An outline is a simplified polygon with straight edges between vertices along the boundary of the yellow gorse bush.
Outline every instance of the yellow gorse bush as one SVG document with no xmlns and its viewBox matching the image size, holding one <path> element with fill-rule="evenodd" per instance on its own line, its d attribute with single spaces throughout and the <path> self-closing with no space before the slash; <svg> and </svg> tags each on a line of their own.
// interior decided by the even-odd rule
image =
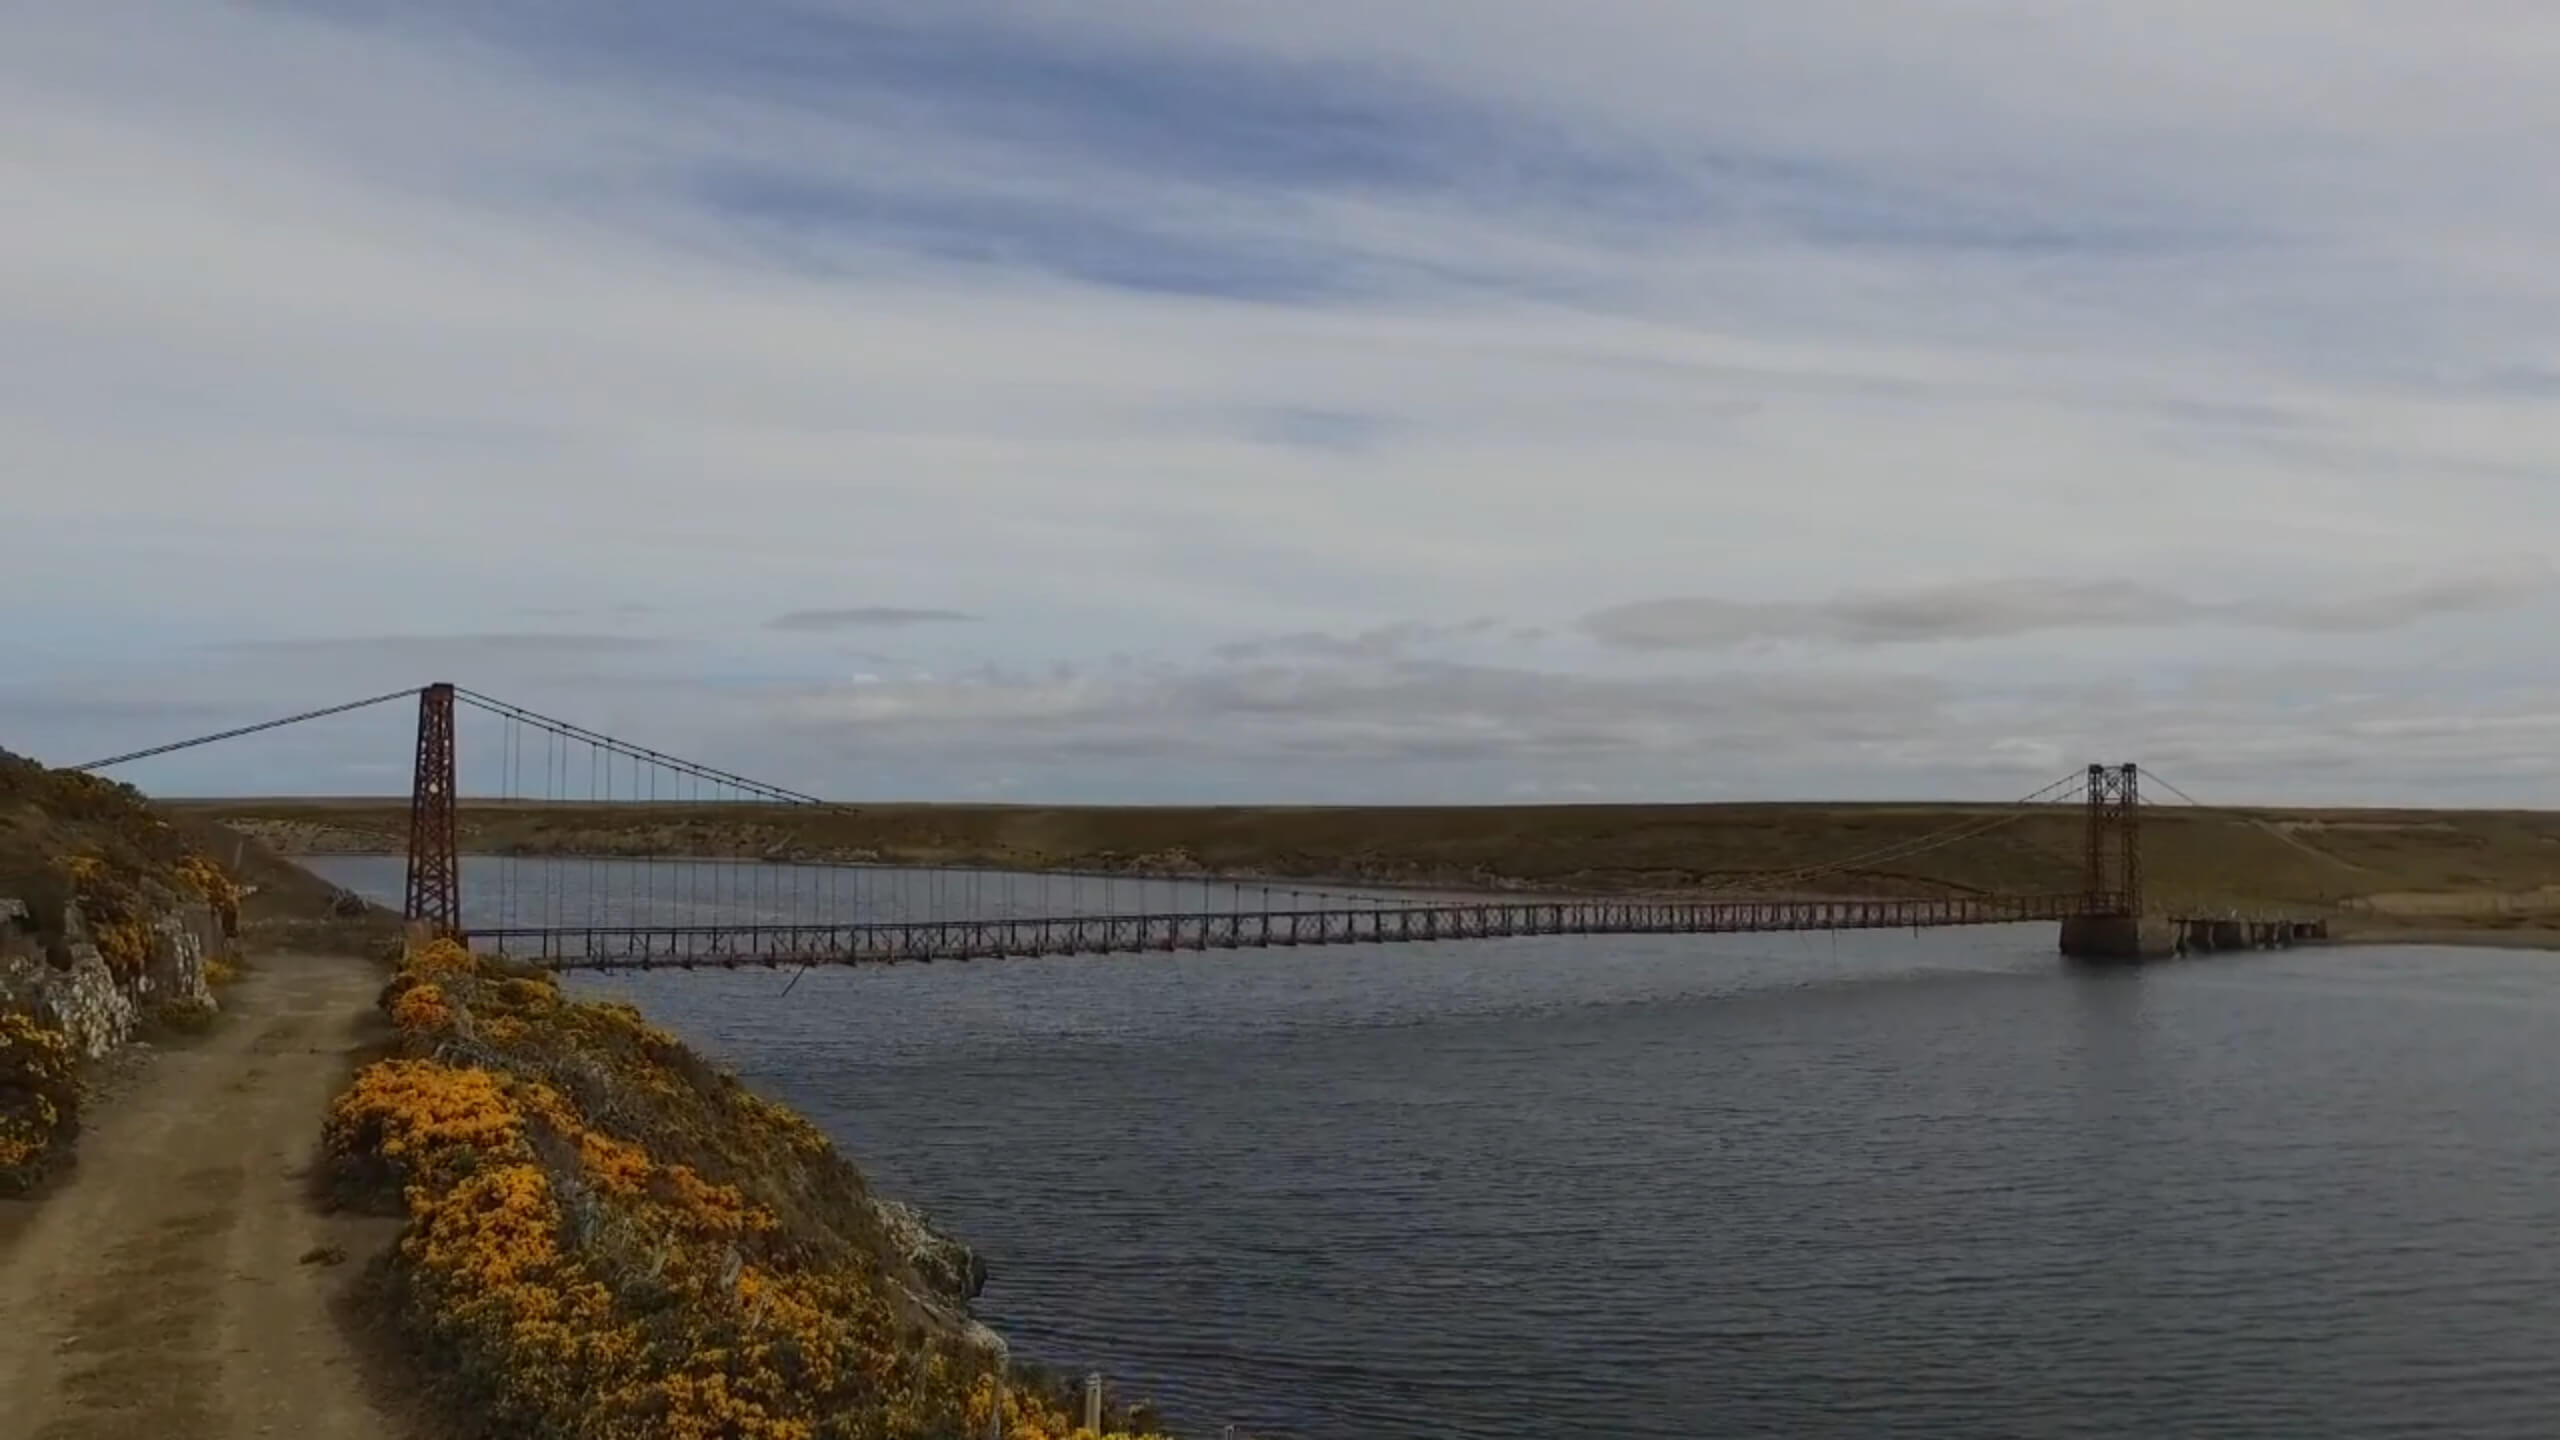
<svg viewBox="0 0 2560 1440">
<path fill-rule="evenodd" d="M 176 865 L 175 872 L 181 888 L 207 903 L 219 918 L 225 936 L 233 933 L 239 924 L 242 889 L 223 868 L 201 853 L 190 852 Z"/>
<path fill-rule="evenodd" d="M 78 1058 L 69 1039 L 36 1016 L 20 1010 L 0 1010 L 0 1192 L 14 1191 L 30 1184 L 76 1132 L 78 1103 Z"/>
<path fill-rule="evenodd" d="M 184 890 L 218 909 L 236 909 L 240 899 L 240 888 L 222 868 L 205 855 L 191 852 L 175 865 L 175 876 Z"/>
<path fill-rule="evenodd" d="M 151 955 L 152 937 L 141 896 L 132 879 L 97 855 L 77 854 L 65 858 L 60 866 L 71 887 L 71 892 L 90 927 L 93 940 L 113 976 L 128 982 L 142 973 Z"/>
<path fill-rule="evenodd" d="M 993 1359 L 960 1338 L 956 1307 L 936 1308 L 879 1246 L 860 1180 L 806 1120 L 745 1090 L 625 1005 L 570 1001 L 549 977 L 518 975 L 441 940 L 415 948 L 383 995 L 405 1052 L 364 1069 L 331 1109 L 326 1144 L 348 1182 L 395 1191 L 407 1221 L 395 1255 L 410 1327 L 464 1379 L 492 1432 L 548 1440 L 922 1440 L 983 1432 L 995 1389 Z M 1009 1387 L 1006 1433 L 1030 1440 L 1060 1440 L 1078 1433 L 1058 1399 Z"/>
<path fill-rule="evenodd" d="M 406 988 L 392 1005 L 390 1014 L 395 1026 L 406 1034 L 422 1034 L 450 1027 L 452 1017 L 441 989 L 431 980 Z"/>
</svg>

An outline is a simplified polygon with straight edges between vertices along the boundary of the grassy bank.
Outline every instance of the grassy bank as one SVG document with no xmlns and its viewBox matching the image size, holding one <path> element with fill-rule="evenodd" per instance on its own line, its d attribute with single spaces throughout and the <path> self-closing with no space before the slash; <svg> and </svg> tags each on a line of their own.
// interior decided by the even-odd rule
<svg viewBox="0 0 2560 1440">
<path fill-rule="evenodd" d="M 850 1166 L 807 1121 L 749 1091 L 625 1005 L 570 1001 L 553 980 L 438 943 L 416 948 L 381 997 L 399 1035 L 396 1052 L 363 1070 L 333 1108 L 325 1137 L 344 1202 L 387 1209 L 407 1222 L 384 1275 L 384 1297 L 450 1393 L 440 1398 L 478 1434 L 537 1440 L 929 1440 L 987 1433 L 998 1363 L 948 1275 L 920 1261 Z M 1024 1372 L 1008 1386 L 1007 1435 L 1031 1440 L 1075 1434 L 1063 1390 Z"/>
<path fill-rule="evenodd" d="M 1626 890 L 1738 885 L 1888 847 L 2002 813 L 1977 807 L 1922 805 L 1726 805 L 1348 808 L 1097 808 L 873 805 L 801 809 L 760 805 L 467 804 L 462 814 L 463 843 L 478 853 L 620 855 L 692 854 L 1012 868 L 1211 873 L 1421 885 Z M 2536 934 L 2519 916 L 2560 915 L 2560 815 L 2531 812 L 2162 808 L 2145 813 L 2144 842 L 2150 900 L 2171 908 L 2286 906 L 2345 910 L 2370 930 L 2417 923 L 2429 932 Z M 2080 814 L 2057 806 L 1939 851 L 1840 871 L 1794 889 L 1864 895 L 2064 891 L 2078 885 L 2083 839 Z M 305 853 L 399 850 L 406 830 L 404 800 L 282 800 L 186 801 L 185 811 L 245 828 L 281 849 Z"/>
</svg>

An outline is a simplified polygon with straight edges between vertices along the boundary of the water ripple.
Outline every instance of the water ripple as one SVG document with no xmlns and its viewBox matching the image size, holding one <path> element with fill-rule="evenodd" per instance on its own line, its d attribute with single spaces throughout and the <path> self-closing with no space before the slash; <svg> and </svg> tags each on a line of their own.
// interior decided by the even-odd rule
<svg viewBox="0 0 2560 1440">
<path fill-rule="evenodd" d="M 1428 950 L 1155 956 L 809 975 L 783 1006 L 769 976 L 631 978 L 610 985 L 824 1123 L 889 1191 L 917 1198 L 988 1253 L 994 1277 L 982 1307 L 1023 1354 L 1106 1371 L 1168 1402 L 1186 1428 L 1307 1437 L 1881 1435 L 1900 1437 L 2538 1437 L 2560 1406 L 2560 1061 L 2560 968 L 2543 957 L 2415 951 L 2300 952 L 2093 977 L 2060 969 L 2042 931 L 1897 936 L 1518 941 Z"/>
</svg>

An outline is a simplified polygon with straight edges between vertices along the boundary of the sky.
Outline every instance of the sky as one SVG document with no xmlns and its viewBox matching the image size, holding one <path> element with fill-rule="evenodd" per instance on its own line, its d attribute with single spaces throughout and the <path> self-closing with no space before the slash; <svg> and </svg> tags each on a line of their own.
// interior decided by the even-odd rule
<svg viewBox="0 0 2560 1440">
<path fill-rule="evenodd" d="M 2546 159 L 2560 120 L 2560 9 L 2532 0 L 2147 0 L 2107 6 L 2035 0 L 1305 0 L 1279 7 L 1130 0 L 85 0 L 0 10 L 0 508 L 12 622 L 0 628 L 0 745 L 64 764 L 435 679 L 829 798 L 1133 802 L 2010 798 L 2089 762 L 2134 760 L 2210 802 L 2560 806 L 2560 194 Z M 120 776 L 168 793 L 391 793 L 406 786 L 410 717 L 396 705 L 132 766 Z"/>
</svg>

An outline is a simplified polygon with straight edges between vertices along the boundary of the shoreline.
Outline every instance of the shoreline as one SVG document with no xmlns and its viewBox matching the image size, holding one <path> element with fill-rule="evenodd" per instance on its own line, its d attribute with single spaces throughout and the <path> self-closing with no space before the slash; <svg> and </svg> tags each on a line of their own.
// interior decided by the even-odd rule
<svg viewBox="0 0 2560 1440">
<path fill-rule="evenodd" d="M 1254 866 L 1204 867 L 1183 857 L 1137 856 L 1132 860 L 1175 859 L 1173 868 L 1042 863 L 980 855 L 941 856 L 884 854 L 865 848 L 672 853 L 588 848 L 579 845 L 522 842 L 500 847 L 477 845 L 466 831 L 459 858 L 489 860 L 775 866 L 876 871 L 949 872 L 1102 882 L 1259 886 L 1274 889 L 1443 896 L 1455 900 L 1520 897 L 1694 898 L 1702 895 L 1751 900 L 1878 898 L 1874 890 L 1773 892 L 1731 888 L 1708 883 L 1664 884 L 1634 872 L 1590 871 L 1579 886 L 1483 872 L 1459 878 L 1432 875 L 1370 874 L 1333 870 L 1283 870 Z M 245 831 L 287 859 L 402 859 L 404 837 L 392 835 L 297 836 L 251 820 L 222 822 Z M 1939 894 L 1951 887 L 1902 881 L 1897 888 Z M 1954 887 L 1953 893 L 1980 894 L 1976 887 Z"/>
<path fill-rule="evenodd" d="M 1006 1435 L 1054 1440 L 1078 1433 L 1079 1387 L 1046 1367 L 1014 1361 L 1010 1344 L 973 1312 L 985 1262 L 917 1205 L 875 1192 L 856 1160 L 789 1104 L 752 1086 L 625 1002 L 574 996 L 547 974 L 440 940 L 411 944 L 377 1000 L 397 1038 L 333 1103 L 324 1135 L 331 1191 L 347 1207 L 405 1219 L 404 1241 L 389 1252 L 388 1315 L 443 1378 L 434 1395 L 499 1431 L 572 1431 L 602 1415 L 688 1433 L 808 1434 L 821 1425 L 981 1435 L 1002 1406 Z M 1101 1434 L 1158 1440 L 1154 1407 L 1105 1393 Z M 727 1356 L 716 1385 L 703 1384 L 703 1355 Z M 558 1342 L 526 1346 L 526 1334 L 558 1335 Z"/>
<path fill-rule="evenodd" d="M 2088 836 L 2081 806 L 2020 810 L 1992 836 L 1951 845 L 1944 838 L 2003 808 L 1961 804 L 1687 803 L 1575 806 L 1179 807 L 661 804 L 629 803 L 463 803 L 458 818 L 462 847 L 481 854 L 645 857 L 680 854 L 811 863 L 1198 879 L 1403 892 L 1623 895 L 1786 888 L 1845 899 L 2072 893 L 2083 887 Z M 2202 913 L 2273 906 L 2324 912 L 2364 899 L 2391 913 L 2403 897 L 2513 896 L 2560 910 L 2548 859 L 2560 843 L 2560 813 L 2164 809 L 2143 820 L 2145 886 L 2157 907 Z M 406 838 L 404 800 L 270 798 L 174 801 L 172 811 L 217 821 L 303 854 L 398 851 Z"/>
<path fill-rule="evenodd" d="M 1261 885 L 1402 895 L 1691 897 L 1785 890 L 1795 898 L 1903 898 L 2074 893 L 2085 884 L 2087 821 L 2076 806 L 2020 811 L 1991 838 L 1948 846 L 1935 841 L 1999 807 L 1835 802 L 1559 806 L 1185 807 L 880 804 L 465 803 L 458 814 L 461 845 L 475 855 L 638 859 L 679 854 L 738 860 Z M 2343 930 L 2381 928 L 2413 942 L 2547 946 L 2536 925 L 2560 926 L 2560 891 L 2549 861 L 2560 841 L 2560 812 L 2166 808 L 2144 816 L 2145 891 L 2155 911 L 2202 914 L 2257 910 L 2332 916 Z M 223 824 L 300 855 L 398 853 L 406 839 L 405 799 L 267 797 L 170 801 L 173 814 Z"/>
<path fill-rule="evenodd" d="M 1556 887 L 1517 881 L 1472 889 L 1446 884 L 1373 880 L 1333 873 L 1282 876 L 1250 871 L 1131 872 L 1066 869 L 1022 870 L 989 864 L 922 864 L 900 860 L 716 855 L 646 857 L 556 850 L 515 851 L 465 850 L 464 859 L 618 863 L 692 863 L 748 866 L 789 865 L 862 870 L 921 872 L 941 870 L 1096 882 L 1223 885 L 1340 893 L 1347 899 L 1361 896 L 1439 898 L 1454 903 L 1493 899 L 1609 896 L 1762 901 L 1880 897 L 1809 892 L 1761 892 L 1693 886 L 1612 889 Z M 2484 908 L 2509 897 L 2491 892 L 2438 895 L 2434 911 L 2397 914 L 2355 908 L 2326 910 L 2333 934 L 2319 945 L 2367 948 L 2384 945 L 2442 948 L 2560 951 L 2560 907 L 2522 911 Z M 398 850 L 335 848 L 280 852 L 290 859 L 399 861 Z M 2441 902 L 2466 899 L 2482 902 L 2481 917 L 2519 922 L 2507 924 L 2466 924 Z M 2313 906 L 2261 900 L 2235 902 L 2241 910 L 2313 910 Z"/>
<path fill-rule="evenodd" d="M 2508 928 L 2412 925 L 2401 927 L 2350 928 L 2333 936 L 2327 943 L 2331 947 L 2366 948 L 2397 946 L 2409 948 L 2486 949 L 2531 952 L 2560 952 L 2560 915 L 2554 915 L 2552 928 Z"/>
</svg>

